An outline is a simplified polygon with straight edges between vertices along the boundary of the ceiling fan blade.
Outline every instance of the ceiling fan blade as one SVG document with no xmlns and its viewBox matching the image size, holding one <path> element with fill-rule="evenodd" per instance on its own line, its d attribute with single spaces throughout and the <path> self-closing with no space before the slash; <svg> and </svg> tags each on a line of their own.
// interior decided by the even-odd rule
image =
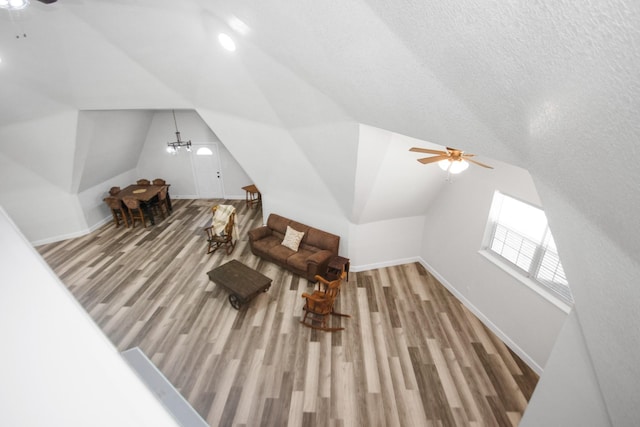
<svg viewBox="0 0 640 427">
<path fill-rule="evenodd" d="M 414 147 L 409 150 L 409 151 L 416 152 L 431 154 L 444 155 L 448 154 L 447 153 L 443 151 L 437 150 L 428 149 L 424 148 Z"/>
<path fill-rule="evenodd" d="M 446 155 L 440 155 L 438 156 L 430 157 L 418 159 L 419 162 L 423 164 L 427 164 L 437 162 L 441 160 L 444 160 L 450 158 Z"/>
<path fill-rule="evenodd" d="M 493 169 L 493 167 L 482 163 L 472 159 L 468 158 L 465 155 L 465 160 L 469 161 L 470 162 L 486 168 Z"/>
</svg>

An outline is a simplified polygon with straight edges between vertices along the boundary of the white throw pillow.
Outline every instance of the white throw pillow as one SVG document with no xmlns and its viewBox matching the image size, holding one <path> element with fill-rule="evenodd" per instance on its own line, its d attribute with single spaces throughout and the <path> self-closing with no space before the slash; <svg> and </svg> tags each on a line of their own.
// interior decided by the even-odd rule
<svg viewBox="0 0 640 427">
<path fill-rule="evenodd" d="M 304 235 L 304 232 L 299 232 L 289 226 L 287 226 L 286 234 L 282 242 L 282 245 L 294 251 L 297 251 L 300 243 Z"/>
</svg>

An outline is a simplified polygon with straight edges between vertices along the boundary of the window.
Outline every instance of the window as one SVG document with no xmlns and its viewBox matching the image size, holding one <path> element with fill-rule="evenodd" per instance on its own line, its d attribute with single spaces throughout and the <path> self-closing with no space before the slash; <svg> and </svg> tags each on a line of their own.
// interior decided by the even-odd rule
<svg viewBox="0 0 640 427">
<path fill-rule="evenodd" d="M 197 149 L 196 155 L 202 156 L 205 155 L 209 156 L 213 155 L 213 153 L 211 149 L 207 147 L 201 147 Z"/>
<path fill-rule="evenodd" d="M 519 272 L 565 303 L 571 305 L 573 300 L 556 247 L 543 210 L 496 191 L 492 204 L 488 225 L 488 236 L 487 243 L 484 249 L 492 254 L 496 255 Z"/>
</svg>

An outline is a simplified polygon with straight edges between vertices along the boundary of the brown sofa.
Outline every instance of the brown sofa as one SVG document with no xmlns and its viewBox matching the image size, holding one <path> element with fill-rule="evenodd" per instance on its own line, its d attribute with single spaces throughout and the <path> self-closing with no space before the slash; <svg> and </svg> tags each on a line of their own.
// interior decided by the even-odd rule
<svg viewBox="0 0 640 427">
<path fill-rule="evenodd" d="M 306 278 L 310 281 L 315 281 L 315 275 L 325 276 L 328 264 L 331 258 L 338 255 L 340 237 L 336 235 L 311 227 L 272 213 L 268 218 L 266 225 L 248 232 L 251 251 L 255 255 L 275 263 L 293 272 Z M 288 226 L 304 233 L 297 252 L 281 245 Z"/>
</svg>

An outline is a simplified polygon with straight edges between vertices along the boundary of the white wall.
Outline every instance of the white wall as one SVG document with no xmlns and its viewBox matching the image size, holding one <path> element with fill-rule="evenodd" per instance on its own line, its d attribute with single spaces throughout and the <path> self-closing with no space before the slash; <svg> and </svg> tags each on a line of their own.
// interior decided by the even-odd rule
<svg viewBox="0 0 640 427">
<path fill-rule="evenodd" d="M 78 118 L 78 131 L 76 140 L 66 141 L 76 145 L 75 166 L 80 176 L 70 190 L 74 193 L 81 192 L 98 185 L 117 175 L 124 173 L 135 168 L 142 151 L 143 143 L 148 131 L 154 113 L 148 110 L 112 110 L 110 111 L 80 111 Z"/>
<path fill-rule="evenodd" d="M 50 235 L 73 236 L 77 230 L 84 230 L 87 226 L 78 203 L 71 191 L 74 174 L 74 158 L 77 112 L 67 111 L 49 116 L 22 122 L 0 128 L 0 197 L 0 203 L 23 231 L 30 240 L 38 240 Z"/>
<path fill-rule="evenodd" d="M 491 160 L 496 169 L 488 170 L 473 165 L 461 175 L 453 175 L 452 180 L 434 201 L 425 219 L 421 255 L 429 270 L 508 344 L 513 350 L 527 361 L 538 373 L 542 372 L 566 316 L 565 312 L 479 254 L 485 232 L 488 215 L 494 192 L 498 190 L 540 206 L 540 201 L 531 177 L 525 170 Z M 442 172 L 441 179 L 446 179 L 446 173 Z"/>
<path fill-rule="evenodd" d="M 3 341 L 0 396 L 0 425 L 28 427 L 54 426 L 81 427 L 89 426 L 150 427 L 177 426 L 173 419 L 128 366 L 114 347 L 9 219 L 0 208 L 0 233 L 2 240 L 0 247 L 0 268 L 4 276 L 0 290 L 0 335 Z"/>
<path fill-rule="evenodd" d="M 53 235 L 71 237 L 77 236 L 78 230 L 87 230 L 87 225 L 81 209 L 75 196 L 56 186 L 33 171 L 9 159 L 0 152 L 0 204 L 13 219 L 26 236 L 33 241 L 41 240 Z"/>
<path fill-rule="evenodd" d="M 225 145 L 221 143 L 217 143 L 221 172 L 223 183 L 223 187 L 225 198 L 230 199 L 244 199 L 246 196 L 246 192 L 241 188 L 253 183 L 252 179 L 247 174 L 237 161 L 231 154 Z"/>
<path fill-rule="evenodd" d="M 424 233 L 424 216 L 402 218 L 379 221 L 363 224 L 351 224 L 349 231 L 349 248 L 345 255 L 350 258 L 352 271 L 364 271 L 372 269 L 418 261 L 421 244 L 420 236 Z"/>
<path fill-rule="evenodd" d="M 435 149 L 445 149 L 443 147 L 371 126 L 359 125 L 357 161 L 357 173 L 355 177 L 355 193 L 351 211 L 352 222 L 360 224 L 396 218 L 424 215 L 444 185 L 439 168 L 429 167 L 419 163 L 416 159 L 429 156 L 408 151 L 413 146 Z"/>
<path fill-rule="evenodd" d="M 104 202 L 108 189 L 115 186 L 123 187 L 123 183 L 132 183 L 136 181 L 138 176 L 135 170 L 133 169 L 113 177 L 81 192 L 77 196 L 88 225 L 88 230 L 80 231 L 77 234 L 82 235 L 97 228 L 104 223 L 110 221 L 112 217 L 110 210 Z M 56 235 L 46 241 L 32 242 L 36 245 L 58 240 Z"/>
<path fill-rule="evenodd" d="M 174 119 L 170 110 L 155 112 L 152 119 L 137 166 L 138 178 L 146 178 L 150 180 L 161 177 L 171 184 L 170 193 L 172 198 L 197 198 L 197 189 L 192 166 L 192 158 L 196 152 L 188 152 L 184 149 L 179 150 L 177 154 L 170 154 L 166 152 L 167 144 L 176 140 Z M 176 120 L 183 141 L 191 140 L 194 144 L 209 143 L 217 145 L 220 156 L 221 173 L 224 187 L 223 191 L 226 198 L 245 198 L 244 192 L 240 189 L 252 182 L 239 164 L 233 157 L 212 130 L 200 117 L 197 112 L 190 110 L 175 110 Z"/>
<path fill-rule="evenodd" d="M 341 253 L 348 247 L 348 224 L 336 199 L 324 183 L 313 163 L 300 148 L 286 129 L 263 123 L 253 121 L 243 118 L 201 109 L 199 111 L 205 121 L 216 133 L 225 144 L 234 157 L 253 173 L 251 177 L 263 195 L 263 215 L 265 219 L 271 212 L 276 213 L 330 232 L 341 236 Z M 337 141 L 328 141 L 327 144 L 337 144 Z M 330 174 L 329 167 L 323 171 Z"/>
</svg>

